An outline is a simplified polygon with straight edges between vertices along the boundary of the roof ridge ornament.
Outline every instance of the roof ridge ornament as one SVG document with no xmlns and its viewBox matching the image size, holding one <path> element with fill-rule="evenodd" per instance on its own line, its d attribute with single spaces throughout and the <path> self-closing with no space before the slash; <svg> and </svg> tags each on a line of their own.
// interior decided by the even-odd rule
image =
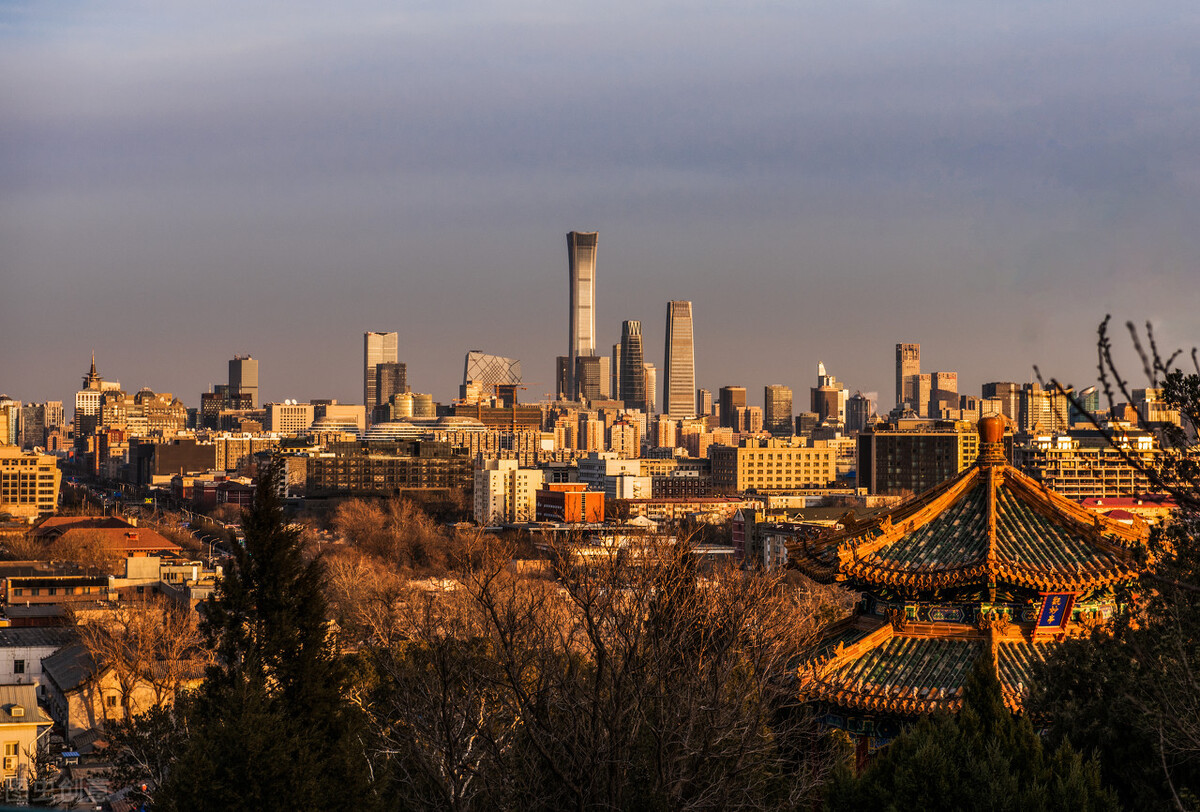
<svg viewBox="0 0 1200 812">
<path fill-rule="evenodd" d="M 1005 424 L 1002 418 L 994 415 L 990 415 L 979 420 L 977 426 L 980 442 L 980 449 L 977 459 L 977 465 L 981 467 L 1006 466 L 1008 462 L 1004 447 L 1004 438 Z"/>
</svg>

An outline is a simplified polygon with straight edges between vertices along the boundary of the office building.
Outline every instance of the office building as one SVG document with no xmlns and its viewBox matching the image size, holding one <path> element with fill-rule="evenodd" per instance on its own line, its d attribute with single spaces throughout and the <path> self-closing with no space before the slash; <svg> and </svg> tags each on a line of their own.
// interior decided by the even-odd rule
<svg viewBox="0 0 1200 812">
<path fill-rule="evenodd" d="M 610 386 L 611 397 L 618 400 L 620 399 L 620 380 L 621 358 L 622 346 L 619 341 L 612 346 L 611 363 L 611 388 Z"/>
<path fill-rule="evenodd" d="M 920 344 L 910 343 L 896 344 L 896 404 L 910 403 L 915 409 L 914 393 L 912 387 L 911 379 L 920 374 Z"/>
<path fill-rule="evenodd" d="M 380 406 L 390 403 L 392 396 L 409 392 L 407 380 L 406 364 L 395 362 L 383 362 L 376 365 L 376 383 L 375 387 L 376 397 Z M 372 408 L 364 405 L 364 411 Z"/>
<path fill-rule="evenodd" d="M 766 431 L 777 437 L 790 437 L 794 432 L 793 415 L 793 394 L 791 388 L 781 385 L 767 385 L 764 389 L 763 425 Z"/>
<path fill-rule="evenodd" d="M 742 441 L 738 447 L 714 446 L 708 450 L 711 461 L 713 486 L 718 492 L 773 491 L 825 488 L 836 479 L 836 452 L 819 440 L 811 447 L 792 444 L 791 440 L 777 439 L 762 440 L 751 438 Z"/>
<path fill-rule="evenodd" d="M 246 399 L 248 404 L 245 408 L 257 409 L 259 405 L 259 362 L 248 355 L 244 356 L 236 355 L 228 363 L 228 391 L 232 396 Z"/>
<path fill-rule="evenodd" d="M 713 412 L 713 406 L 714 404 L 712 392 L 706 389 L 698 389 L 696 393 L 696 404 L 697 416 L 702 418 L 711 416 Z"/>
<path fill-rule="evenodd" d="M 999 400 L 1001 413 L 1015 423 L 1019 419 L 1020 384 L 1013 382 L 989 382 L 982 385 L 981 394 L 984 399 L 993 400 Z"/>
<path fill-rule="evenodd" d="M 647 362 L 643 364 L 645 383 L 644 388 L 646 400 L 646 413 L 651 414 L 655 413 L 657 409 L 656 392 L 657 394 L 657 369 L 654 364 Z"/>
<path fill-rule="evenodd" d="M 858 487 L 867 489 L 872 494 L 921 493 L 949 479 L 974 464 L 979 451 L 979 435 L 974 425 L 962 421 L 938 426 L 926 421 L 925 425 L 914 428 L 900 428 L 885 423 L 858 435 L 858 456 L 857 473 Z"/>
<path fill-rule="evenodd" d="M 938 417 L 941 410 L 956 410 L 960 408 L 958 388 L 958 377 L 956 372 L 933 372 L 931 374 L 930 417 Z"/>
<path fill-rule="evenodd" d="M 662 405 L 662 412 L 674 419 L 687 419 L 695 416 L 695 380 L 692 301 L 670 301 L 667 305 L 665 351 L 665 370 Z"/>
<path fill-rule="evenodd" d="M 101 413 L 101 398 L 103 393 L 120 390 L 120 383 L 115 381 L 106 381 L 97 374 L 93 352 L 90 370 L 83 378 L 83 388 L 76 393 L 74 412 L 74 434 L 76 447 L 81 449 L 86 446 L 86 438 L 93 433 L 99 425 Z"/>
<path fill-rule="evenodd" d="M 484 353 L 478 350 L 472 350 L 467 353 L 464 360 L 464 368 L 463 381 L 464 385 L 473 382 L 480 384 L 489 394 L 496 385 L 520 385 L 522 381 L 521 362 L 517 359 Z"/>
<path fill-rule="evenodd" d="M 874 410 L 874 404 L 871 398 L 858 391 L 847 402 L 847 411 L 845 425 L 847 433 L 859 433 L 866 429 L 871 416 Z"/>
<path fill-rule="evenodd" d="M 1033 382 L 1023 386 L 1020 391 L 1017 423 L 1019 432 L 1028 435 L 1052 435 L 1064 432 L 1069 428 L 1070 398 L 1056 390 L 1043 389 L 1039 383 Z"/>
<path fill-rule="evenodd" d="M 737 432 L 741 429 L 738 409 L 744 409 L 747 404 L 745 387 L 737 386 L 726 386 L 719 389 L 720 426 L 730 428 Z"/>
<path fill-rule="evenodd" d="M 311 404 L 300 404 L 293 400 L 286 400 L 281 403 L 271 403 L 265 405 L 267 421 L 266 429 L 277 434 L 291 434 L 307 431 L 315 420 L 315 406 Z"/>
<path fill-rule="evenodd" d="M 574 393 L 569 393 L 574 401 L 590 401 L 600 399 L 601 395 L 602 365 L 599 357 L 593 355 L 581 356 L 575 358 L 574 380 L 575 388 Z"/>
<path fill-rule="evenodd" d="M 595 271 L 598 233 L 594 232 L 572 232 L 567 233 L 570 295 L 569 302 L 569 339 L 566 390 L 568 395 L 574 391 L 573 375 L 577 358 L 581 356 L 591 356 L 596 354 L 595 301 Z"/>
<path fill-rule="evenodd" d="M 394 332 L 368 332 L 364 334 L 363 391 L 364 405 L 369 413 L 376 407 L 387 401 L 378 397 L 376 367 L 382 363 L 398 363 L 398 334 Z"/>
<path fill-rule="evenodd" d="M 628 320 L 623 322 L 620 355 L 619 399 L 623 401 L 626 408 L 645 412 L 647 408 L 647 401 L 645 389 L 645 369 L 640 321 Z"/>
</svg>

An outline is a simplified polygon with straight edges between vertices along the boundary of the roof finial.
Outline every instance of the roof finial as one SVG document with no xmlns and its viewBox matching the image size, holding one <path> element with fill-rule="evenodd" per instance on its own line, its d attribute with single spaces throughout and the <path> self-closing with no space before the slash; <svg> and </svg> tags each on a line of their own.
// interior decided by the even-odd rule
<svg viewBox="0 0 1200 812">
<path fill-rule="evenodd" d="M 91 356 L 91 360 L 90 375 L 95 377 L 96 373 L 95 358 L 95 353 L 93 348 Z"/>
</svg>

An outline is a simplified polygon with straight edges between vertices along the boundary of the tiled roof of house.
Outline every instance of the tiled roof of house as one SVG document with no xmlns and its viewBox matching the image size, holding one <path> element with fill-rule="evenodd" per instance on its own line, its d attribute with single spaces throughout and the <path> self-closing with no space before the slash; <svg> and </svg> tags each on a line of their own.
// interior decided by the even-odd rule
<svg viewBox="0 0 1200 812">
<path fill-rule="evenodd" d="M 20 685 L 0 685 L 0 726 L 12 724 L 24 724 L 51 725 L 52 721 L 41 710 L 38 704 L 35 686 L 27 684 Z M 18 707 L 22 711 L 15 711 Z"/>
</svg>

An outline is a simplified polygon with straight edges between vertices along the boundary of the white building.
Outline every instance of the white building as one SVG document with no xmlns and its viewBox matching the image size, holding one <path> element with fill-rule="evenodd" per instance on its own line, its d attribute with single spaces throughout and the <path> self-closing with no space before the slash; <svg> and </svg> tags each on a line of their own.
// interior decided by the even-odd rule
<svg viewBox="0 0 1200 812">
<path fill-rule="evenodd" d="M 517 460 L 501 459 L 482 460 L 474 475 L 474 518 L 477 524 L 488 525 L 503 522 L 525 522 L 534 521 L 536 516 L 536 494 L 544 483 L 544 473 L 539 469 L 521 469 Z"/>
</svg>

